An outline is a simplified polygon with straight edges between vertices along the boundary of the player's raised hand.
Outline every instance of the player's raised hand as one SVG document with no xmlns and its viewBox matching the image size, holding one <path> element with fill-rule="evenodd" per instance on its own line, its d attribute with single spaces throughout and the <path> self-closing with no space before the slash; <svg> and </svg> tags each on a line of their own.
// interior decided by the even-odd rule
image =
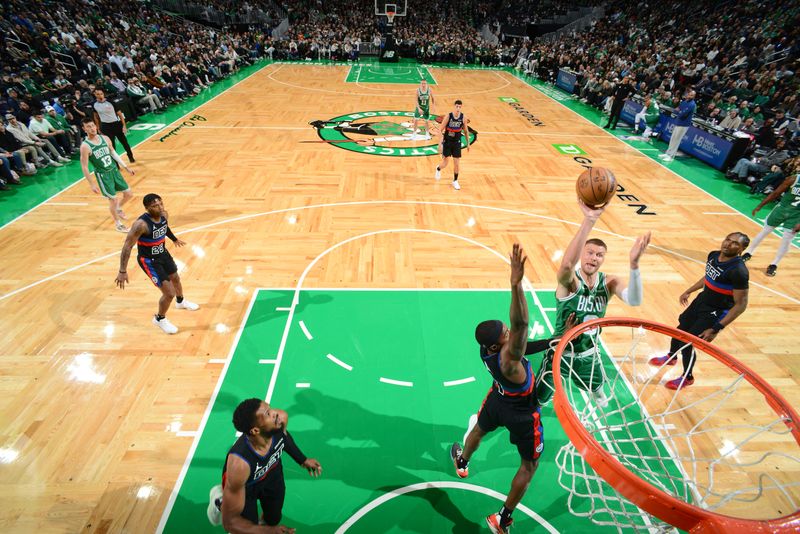
<svg viewBox="0 0 800 534">
<path fill-rule="evenodd" d="M 516 285 L 520 283 L 524 274 L 524 265 L 527 258 L 520 244 L 515 243 L 510 257 L 511 273 L 510 280 L 512 285 Z"/>
<path fill-rule="evenodd" d="M 647 232 L 647 233 L 637 238 L 630 252 L 630 268 L 637 269 L 639 260 L 646 250 L 649 244 L 651 237 L 651 232 Z"/>
<path fill-rule="evenodd" d="M 312 477 L 316 477 L 320 476 L 322 472 L 322 468 L 320 464 L 316 459 L 308 458 L 302 465 L 309 473 Z"/>
<path fill-rule="evenodd" d="M 577 200 L 580 207 L 586 218 L 589 218 L 595 221 L 600 218 L 600 217 L 610 203 L 610 201 L 602 206 L 598 207 L 591 207 L 587 205 L 579 198 Z"/>
</svg>

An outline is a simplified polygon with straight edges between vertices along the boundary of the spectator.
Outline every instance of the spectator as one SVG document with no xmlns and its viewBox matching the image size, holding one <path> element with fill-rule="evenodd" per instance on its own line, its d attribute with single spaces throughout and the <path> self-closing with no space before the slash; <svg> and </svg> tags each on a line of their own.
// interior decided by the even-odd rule
<svg viewBox="0 0 800 534">
<path fill-rule="evenodd" d="M 151 112 L 159 112 L 163 111 L 164 106 L 159 97 L 150 90 L 144 88 L 136 77 L 131 77 L 127 86 L 127 92 L 131 99 L 138 105 L 145 105 L 149 107 Z"/>
<path fill-rule="evenodd" d="M 775 148 L 770 150 L 763 156 L 750 159 L 745 158 L 741 158 L 731 170 L 727 174 L 728 178 L 742 183 L 746 182 L 751 185 L 756 183 L 756 177 L 767 173 L 771 171 L 773 166 L 779 166 L 788 159 L 789 154 L 785 147 L 785 140 L 778 137 Z"/>
<path fill-rule="evenodd" d="M 55 167 L 62 167 L 61 163 L 65 163 L 71 161 L 61 156 L 51 141 L 41 139 L 32 134 L 26 125 L 18 121 L 14 115 L 7 114 L 6 118 L 8 122 L 6 129 L 16 138 L 19 143 L 25 146 L 33 147 L 37 152 L 38 157 L 37 162 L 42 161 L 46 164 Z"/>
<path fill-rule="evenodd" d="M 19 172 L 24 175 L 32 175 L 36 174 L 36 166 L 37 152 L 35 148 L 22 145 L 11 133 L 6 130 L 4 122 L 0 121 L 0 151 L 9 154 L 17 164 L 16 167 Z"/>
<path fill-rule="evenodd" d="M 725 129 L 730 130 L 734 130 L 738 129 L 741 123 L 741 119 L 738 115 L 738 109 L 730 109 L 726 117 L 719 123 L 719 127 Z"/>
<path fill-rule="evenodd" d="M 678 108 L 668 149 L 665 154 L 659 155 L 660 158 L 667 162 L 672 161 L 676 155 L 683 137 L 687 134 L 688 128 L 692 123 L 693 114 L 696 108 L 696 103 L 694 102 L 695 94 L 695 90 L 689 90 L 684 97 Z"/>
<path fill-rule="evenodd" d="M 41 139 L 50 141 L 58 150 L 61 156 L 68 161 L 67 156 L 74 150 L 64 130 L 53 128 L 49 121 L 45 119 L 45 111 L 41 109 L 36 111 L 29 124 L 29 129 L 31 133 Z"/>
</svg>

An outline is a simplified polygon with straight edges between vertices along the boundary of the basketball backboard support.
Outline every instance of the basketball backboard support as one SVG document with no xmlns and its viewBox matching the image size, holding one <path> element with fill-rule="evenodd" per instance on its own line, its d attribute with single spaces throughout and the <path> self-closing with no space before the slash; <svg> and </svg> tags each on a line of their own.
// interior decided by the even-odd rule
<svg viewBox="0 0 800 534">
<path fill-rule="evenodd" d="M 385 16 L 388 11 L 394 11 L 395 16 L 406 16 L 407 0 L 375 0 L 375 16 Z"/>
</svg>

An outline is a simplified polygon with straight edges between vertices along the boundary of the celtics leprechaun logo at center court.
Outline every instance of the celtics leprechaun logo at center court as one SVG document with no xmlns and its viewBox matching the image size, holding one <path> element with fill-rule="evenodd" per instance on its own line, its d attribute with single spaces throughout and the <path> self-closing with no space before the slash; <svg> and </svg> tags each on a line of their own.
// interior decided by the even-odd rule
<svg viewBox="0 0 800 534">
<path fill-rule="evenodd" d="M 438 154 L 438 140 L 425 133 L 422 124 L 418 124 L 418 131 L 413 133 L 412 128 L 414 115 L 413 111 L 384 111 L 359 112 L 336 117 L 326 120 L 316 120 L 308 123 L 316 129 L 321 141 L 343 149 L 373 155 L 406 157 L 417 156 L 434 156 Z M 468 126 L 471 145 L 477 138 L 478 132 Z M 437 128 L 437 124 L 431 120 L 430 128 Z M 466 143 L 462 136 L 462 148 L 466 148 Z"/>
</svg>

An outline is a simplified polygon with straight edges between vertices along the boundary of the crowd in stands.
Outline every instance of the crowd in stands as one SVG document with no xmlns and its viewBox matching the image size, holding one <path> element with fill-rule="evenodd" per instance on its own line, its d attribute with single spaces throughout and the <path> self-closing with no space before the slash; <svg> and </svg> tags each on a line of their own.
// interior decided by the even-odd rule
<svg viewBox="0 0 800 534">
<path fill-rule="evenodd" d="M 426 62 L 513 64 L 526 73 L 553 81 L 560 67 L 577 73 L 579 98 L 606 111 L 611 109 L 614 91 L 627 76 L 635 94 L 662 107 L 676 108 L 689 88 L 697 93 L 697 116 L 722 128 L 752 135 L 756 152 L 748 167 L 743 162 L 730 177 L 756 185 L 764 175 L 792 170 L 800 134 L 798 126 L 800 74 L 796 74 L 800 49 L 800 7 L 790 0 L 696 1 L 677 12 L 671 3 L 639 3 L 628 0 L 612 0 L 605 5 L 605 16 L 584 32 L 566 34 L 551 42 L 511 42 L 491 44 L 482 38 L 478 28 L 514 18 L 515 23 L 534 20 L 544 14 L 532 0 L 431 0 L 423 6 L 412 6 L 405 17 L 395 17 L 394 38 L 401 53 Z M 230 0 L 191 0 L 192 4 L 240 16 L 247 12 L 268 10 L 272 19 L 285 12 L 290 22 L 287 36 L 273 39 L 270 28 L 250 28 L 240 33 L 198 25 L 170 15 L 147 2 L 118 3 L 107 0 L 63 0 L 52 2 L 11 0 L 0 5 L 0 118 L 7 118 L 0 135 L 1 188 L 46 165 L 58 166 L 71 156 L 80 140 L 80 120 L 91 115 L 97 89 L 102 89 L 130 121 L 145 112 L 158 112 L 195 94 L 257 58 L 358 60 L 366 43 L 381 47 L 386 20 L 374 15 L 374 1 L 326 2 L 319 0 L 251 0 L 241 3 Z M 557 13 L 573 3 L 564 0 L 552 0 L 547 9 Z M 774 153 L 781 138 L 785 139 L 784 149 Z"/>
<path fill-rule="evenodd" d="M 183 101 L 253 60 L 263 49 L 263 40 L 258 34 L 250 33 L 234 36 L 173 17 L 140 2 L 120 3 L 109 0 L 94 0 L 90 3 L 74 0 L 46 3 L 11 0 L 0 7 L 0 55 L 2 59 L 0 75 L 0 116 L 6 123 L 0 130 L 0 190 L 19 182 L 19 175 L 34 174 L 45 166 L 58 167 L 76 157 L 81 135 L 81 119 L 92 118 L 97 89 L 101 89 L 129 121 L 146 112 L 161 112 L 166 106 Z"/>
<path fill-rule="evenodd" d="M 793 172 L 798 160 L 789 157 L 800 149 L 800 99 L 800 73 L 796 73 L 800 51 L 800 5 L 790 0 L 729 2 L 697 0 L 678 12 L 671 3 L 639 3 L 616 0 L 605 5 L 606 16 L 585 32 L 560 36 L 557 40 L 545 43 L 522 42 L 518 47 L 515 62 L 520 70 L 553 82 L 560 68 L 570 69 L 579 76 L 576 91 L 582 100 L 607 112 L 612 108 L 615 89 L 627 77 L 640 97 L 650 96 L 659 106 L 676 109 L 687 90 L 696 91 L 697 117 L 728 131 L 738 131 L 751 136 L 753 154 L 744 160 L 752 162 L 728 173 L 731 180 L 747 182 L 753 192 L 769 192 L 760 179 L 767 174 Z M 771 184 L 779 183 L 781 178 L 773 177 Z"/>
</svg>

